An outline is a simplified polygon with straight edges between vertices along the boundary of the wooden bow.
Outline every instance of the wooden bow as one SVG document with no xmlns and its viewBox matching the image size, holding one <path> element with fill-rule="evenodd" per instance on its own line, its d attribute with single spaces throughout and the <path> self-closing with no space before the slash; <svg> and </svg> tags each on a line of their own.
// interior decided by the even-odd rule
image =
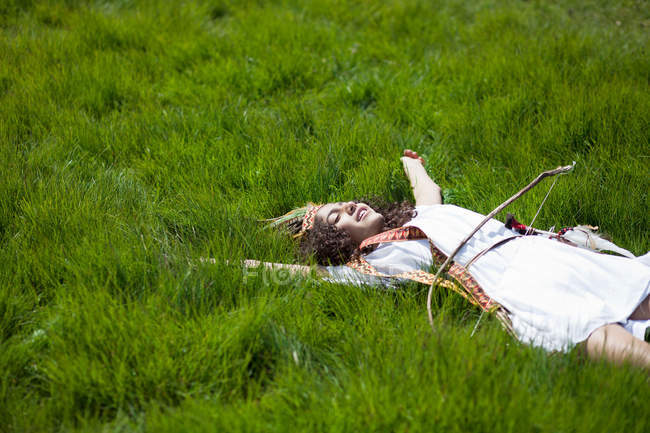
<svg viewBox="0 0 650 433">
<path fill-rule="evenodd" d="M 539 175 L 530 183 L 500 205 L 491 212 L 465 237 L 451 254 L 447 258 L 434 277 L 433 282 L 429 289 L 427 297 L 427 310 L 429 322 L 434 332 L 435 330 L 431 305 L 433 290 L 441 274 L 452 261 L 454 257 L 458 252 L 484 224 L 510 204 L 535 186 L 545 178 L 569 172 L 574 168 L 575 162 L 571 165 L 561 166 L 553 170 L 543 172 Z"/>
</svg>

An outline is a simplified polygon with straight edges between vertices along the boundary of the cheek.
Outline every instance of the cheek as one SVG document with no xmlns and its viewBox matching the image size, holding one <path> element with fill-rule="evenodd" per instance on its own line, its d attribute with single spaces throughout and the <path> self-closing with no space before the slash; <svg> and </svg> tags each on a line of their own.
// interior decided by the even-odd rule
<svg viewBox="0 0 650 433">
<path fill-rule="evenodd" d="M 359 227 L 354 221 L 350 220 L 346 220 L 340 224 L 339 228 L 345 231 L 353 237 L 359 232 L 362 227 Z"/>
</svg>

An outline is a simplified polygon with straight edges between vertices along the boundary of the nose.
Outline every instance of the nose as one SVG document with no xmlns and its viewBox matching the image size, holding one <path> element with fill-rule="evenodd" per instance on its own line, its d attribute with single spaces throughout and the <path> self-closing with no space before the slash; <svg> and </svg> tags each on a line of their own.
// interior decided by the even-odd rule
<svg viewBox="0 0 650 433">
<path fill-rule="evenodd" d="M 353 215 L 356 208 L 356 204 L 352 202 L 350 202 L 346 204 L 344 209 L 346 213 L 347 213 L 352 216 Z"/>
</svg>

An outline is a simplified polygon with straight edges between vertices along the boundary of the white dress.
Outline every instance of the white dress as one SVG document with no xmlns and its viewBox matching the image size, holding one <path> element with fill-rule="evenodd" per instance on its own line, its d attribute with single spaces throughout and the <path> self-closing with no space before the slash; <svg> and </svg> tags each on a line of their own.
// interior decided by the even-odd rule
<svg viewBox="0 0 650 433">
<path fill-rule="evenodd" d="M 566 350 L 585 339 L 596 329 L 605 324 L 620 323 L 636 336 L 643 339 L 643 334 L 650 321 L 633 321 L 626 319 L 650 293 L 650 266 L 638 260 L 603 254 L 575 247 L 541 236 L 523 236 L 493 249 L 474 262 L 468 269 L 487 294 L 509 311 L 514 329 L 520 340 L 550 350 Z M 454 205 L 417 206 L 417 216 L 407 224 L 422 229 L 442 252 L 448 256 L 485 216 Z M 433 261 L 427 240 L 383 243 L 365 257 L 378 271 L 390 275 L 411 270 L 428 268 Z M 478 253 L 502 239 L 513 236 L 513 232 L 493 218 L 480 229 L 453 259 L 463 266 Z M 370 283 L 380 280 L 364 276 L 345 266 L 328 267 L 334 281 Z"/>
</svg>

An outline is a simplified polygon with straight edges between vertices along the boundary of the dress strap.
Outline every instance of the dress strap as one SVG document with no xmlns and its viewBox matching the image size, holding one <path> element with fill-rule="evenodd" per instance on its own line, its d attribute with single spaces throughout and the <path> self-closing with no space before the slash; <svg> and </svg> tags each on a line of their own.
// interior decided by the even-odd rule
<svg viewBox="0 0 650 433">
<path fill-rule="evenodd" d="M 511 335 L 515 335 L 509 315 L 505 308 L 490 298 L 466 268 L 453 261 L 446 273 L 455 280 L 457 284 L 448 279 L 438 279 L 437 284 L 458 293 L 474 305 L 487 312 L 494 313 L 503 326 Z M 381 243 L 428 239 L 433 259 L 439 267 L 446 261 L 447 257 L 420 228 L 413 226 L 405 226 L 383 232 L 366 239 L 360 244 L 360 249 L 373 245 Z M 346 265 L 362 273 L 382 277 L 409 279 L 423 284 L 430 285 L 434 283 L 435 275 L 422 270 L 418 270 L 391 275 L 380 273 L 362 256 L 358 256 L 355 260 L 350 261 Z M 473 262 L 486 252 L 500 244 L 491 246 L 470 261 Z"/>
<path fill-rule="evenodd" d="M 492 312 L 504 308 L 488 296 L 467 269 L 453 261 L 447 272 L 461 287 L 448 280 L 438 281 L 439 284 L 460 294 L 473 304 L 485 311 Z M 439 266 L 446 261 L 447 256 L 430 240 L 422 230 L 414 226 L 406 226 L 384 232 L 366 239 L 362 243 L 360 248 L 380 243 L 396 242 L 412 240 L 428 239 L 434 261 Z M 433 283 L 434 275 L 422 270 L 418 270 L 391 275 L 379 273 L 362 255 L 346 264 L 360 273 L 383 277 L 408 279 L 429 285 Z"/>
<path fill-rule="evenodd" d="M 347 266 L 361 273 L 380 277 L 408 279 L 414 281 L 424 284 L 431 285 L 433 282 L 434 275 L 428 272 L 421 270 L 410 271 L 391 275 L 382 273 L 376 270 L 376 268 L 368 262 L 361 256 L 359 256 L 347 263 Z M 437 284 L 449 289 L 455 290 L 453 283 L 451 281 L 439 278 Z"/>
<path fill-rule="evenodd" d="M 370 237 L 366 239 L 361 243 L 359 248 L 362 249 L 368 246 L 386 242 L 394 242 L 427 239 L 427 235 L 420 229 L 414 226 L 405 226 L 389 230 Z"/>
</svg>

